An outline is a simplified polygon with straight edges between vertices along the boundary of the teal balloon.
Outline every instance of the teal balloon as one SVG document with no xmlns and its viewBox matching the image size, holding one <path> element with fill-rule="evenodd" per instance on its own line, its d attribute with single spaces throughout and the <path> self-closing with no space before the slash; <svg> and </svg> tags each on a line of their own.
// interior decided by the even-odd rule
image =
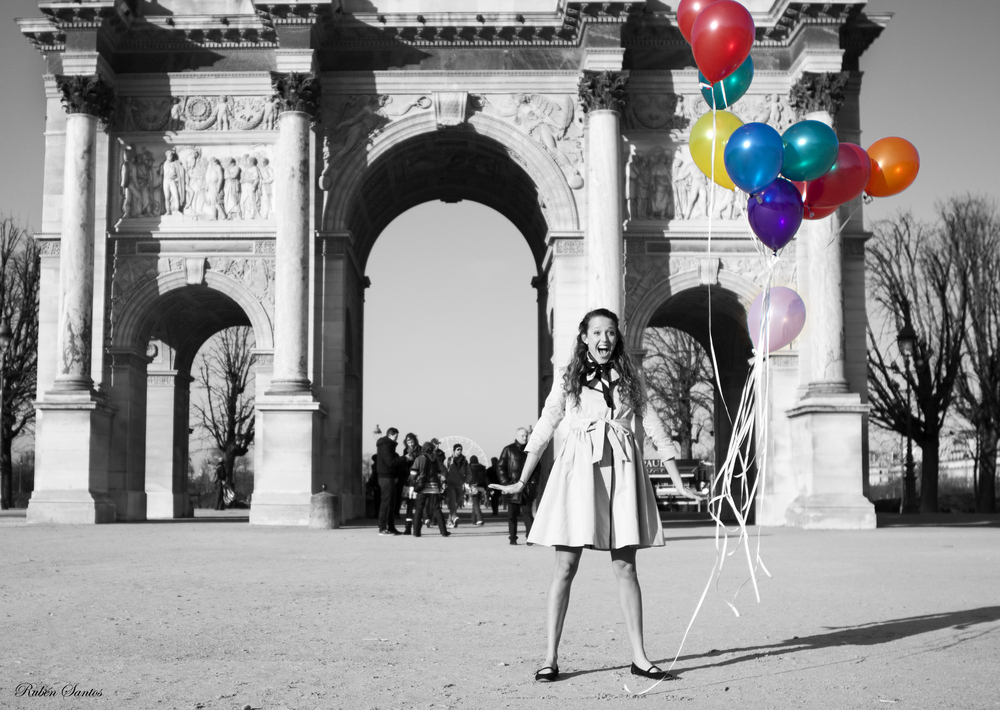
<svg viewBox="0 0 1000 710">
<path fill-rule="evenodd" d="M 706 77 L 699 70 L 699 79 L 702 94 L 709 106 L 713 108 L 713 94 L 714 96 L 714 108 L 723 109 L 732 105 L 746 93 L 751 84 L 754 73 L 754 65 L 750 56 L 732 73 L 709 88 L 709 83 Z"/>
<path fill-rule="evenodd" d="M 764 123 L 750 122 L 736 129 L 730 137 L 724 150 L 724 161 L 727 173 L 734 184 L 744 191 L 752 195 L 762 190 L 773 182 L 782 168 L 784 153 L 782 136 L 772 127 Z"/>
<path fill-rule="evenodd" d="M 838 154 L 839 142 L 834 130 L 826 124 L 816 120 L 805 120 L 792 125 L 782 135 L 784 147 L 784 158 L 780 174 L 791 181 L 809 181 L 821 177 L 835 164 Z"/>
</svg>

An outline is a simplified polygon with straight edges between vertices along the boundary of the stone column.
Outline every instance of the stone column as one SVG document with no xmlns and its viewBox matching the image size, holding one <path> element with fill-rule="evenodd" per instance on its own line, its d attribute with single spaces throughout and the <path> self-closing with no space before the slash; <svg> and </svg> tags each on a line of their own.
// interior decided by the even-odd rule
<svg viewBox="0 0 1000 710">
<path fill-rule="evenodd" d="M 624 184 L 624 168 L 621 153 L 622 140 L 620 124 L 624 101 L 627 72 L 585 72 L 579 87 L 580 95 L 587 117 L 586 137 L 587 153 L 587 217 L 585 238 L 588 275 L 587 308 L 606 307 L 623 318 L 623 229 L 622 208 Z"/>
<path fill-rule="evenodd" d="M 88 392 L 94 386 L 91 377 L 91 341 L 93 310 L 95 198 L 96 192 L 96 135 L 99 118 L 107 115 L 113 102 L 113 90 L 99 77 L 57 77 L 57 82 L 64 95 L 64 106 L 68 113 L 66 125 L 60 272 L 60 301 L 57 340 L 58 365 L 54 390 Z"/>
<path fill-rule="evenodd" d="M 275 207 L 276 225 L 275 310 L 273 372 L 265 395 L 256 401 L 258 429 L 257 440 L 259 465 L 250 517 L 251 524 L 308 525 L 310 498 L 318 489 L 319 456 L 322 449 L 321 406 L 313 395 L 308 368 L 309 344 L 309 306 L 311 230 L 310 205 L 311 174 L 310 169 L 310 124 L 319 107 L 319 82 L 311 73 L 272 73 L 272 81 L 280 110 L 276 151 Z"/>
<path fill-rule="evenodd" d="M 303 73 L 274 74 L 274 87 L 283 109 L 278 119 L 278 138 L 276 146 L 275 189 L 276 249 L 274 371 L 270 392 L 288 394 L 309 392 L 308 350 L 310 234 L 309 206 L 310 174 L 310 125 L 318 108 L 319 86 L 314 77 Z"/>
<path fill-rule="evenodd" d="M 785 524 L 810 528 L 875 528 L 874 506 L 862 495 L 864 470 L 863 417 L 867 410 L 859 393 L 850 391 L 845 375 L 843 268 L 843 246 L 839 217 L 833 215 L 825 219 L 807 222 L 798 238 L 808 240 L 805 296 L 808 322 L 808 378 L 800 400 L 787 414 L 791 421 L 792 460 L 799 462 L 798 493 L 785 511 Z M 842 104 L 847 74 L 819 74 L 805 73 L 792 89 L 790 102 L 803 118 L 834 125 L 834 117 Z"/>
<path fill-rule="evenodd" d="M 114 92 L 110 85 L 98 76 L 56 76 L 66 114 L 62 220 L 59 269 L 58 318 L 55 336 L 57 357 L 54 384 L 37 402 L 36 457 L 36 487 L 28 506 L 28 523 L 93 523 L 114 522 L 117 508 L 109 495 L 109 443 L 112 408 L 94 390 L 91 376 L 93 311 L 97 127 L 99 121 L 107 122 L 113 112 Z"/>
</svg>

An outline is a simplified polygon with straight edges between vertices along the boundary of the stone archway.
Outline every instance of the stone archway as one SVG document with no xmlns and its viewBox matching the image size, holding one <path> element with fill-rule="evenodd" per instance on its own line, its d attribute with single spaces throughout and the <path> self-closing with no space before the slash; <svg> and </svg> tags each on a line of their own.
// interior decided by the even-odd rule
<svg viewBox="0 0 1000 710">
<path fill-rule="evenodd" d="M 549 327 L 547 316 L 550 290 L 558 291 L 569 270 L 548 259 L 554 237 L 580 235 L 575 197 L 559 164 L 529 136 L 495 117 L 475 113 L 461 126 L 441 129 L 430 112 L 391 123 L 374 141 L 369 151 L 358 146 L 330 182 L 324 209 L 326 229 L 318 234 L 315 281 L 324 289 L 322 303 L 318 302 L 314 328 L 321 334 L 313 347 L 316 395 L 328 414 L 323 423 L 325 442 L 339 441 L 339 448 L 328 447 L 319 471 L 331 490 L 339 492 L 348 507 L 361 511 L 360 475 L 330 476 L 332 470 L 355 472 L 361 471 L 363 377 L 361 368 L 364 319 L 364 292 L 370 282 L 364 272 L 372 249 L 383 229 L 395 218 L 412 207 L 433 200 L 453 201 L 468 200 L 483 204 L 506 217 L 522 233 L 533 256 L 536 275 L 531 284 L 538 290 L 539 371 L 539 402 L 543 399 L 551 379 L 553 341 L 560 336 Z M 570 258 L 582 261 L 581 254 Z"/>
<path fill-rule="evenodd" d="M 188 270 L 170 271 L 144 284 L 113 314 L 110 351 L 112 372 L 107 390 L 108 400 L 122 416 L 113 417 L 110 459 L 111 494 L 119 513 L 119 519 L 136 520 L 188 517 L 192 514 L 187 494 L 191 371 L 195 355 L 212 335 L 231 326 L 250 326 L 255 333 L 258 372 L 263 369 L 274 342 L 269 317 L 265 307 L 247 287 L 229 275 L 210 270 L 203 273 L 198 269 L 199 283 Z"/>
</svg>

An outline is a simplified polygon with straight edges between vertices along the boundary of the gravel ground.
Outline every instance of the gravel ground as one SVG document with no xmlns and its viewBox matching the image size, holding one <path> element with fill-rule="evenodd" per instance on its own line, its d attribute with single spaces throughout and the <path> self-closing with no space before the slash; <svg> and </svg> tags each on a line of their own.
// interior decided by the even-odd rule
<svg viewBox="0 0 1000 710">
<path fill-rule="evenodd" d="M 462 523 L 447 540 L 431 531 L 419 539 L 380 537 L 368 521 L 333 531 L 255 527 L 231 511 L 218 517 L 173 522 L 76 527 L 27 526 L 18 517 L 0 517 L 0 708 L 360 709 L 681 707 L 686 708 L 1000 708 L 996 676 L 1000 647 L 1000 518 L 946 517 L 870 531 L 840 532 L 763 528 L 760 538 L 762 557 L 772 576 L 760 581 L 760 604 L 747 584 L 737 597 L 738 618 L 725 603 L 746 579 L 746 558 L 729 557 L 717 586 L 711 587 L 675 668 L 679 678 L 635 699 L 622 688 L 645 689 L 628 674 L 629 649 L 607 553 L 585 552 L 574 589 L 560 656 L 561 680 L 536 684 L 531 677 L 543 661 L 545 600 L 553 556 L 549 548 L 507 545 L 505 519 L 489 517 L 481 529 Z M 717 556 L 712 526 L 668 523 L 666 548 L 639 552 L 638 565 L 644 594 L 646 643 L 651 658 L 670 664 Z M 17 692 L 32 683 L 35 696 Z"/>
</svg>

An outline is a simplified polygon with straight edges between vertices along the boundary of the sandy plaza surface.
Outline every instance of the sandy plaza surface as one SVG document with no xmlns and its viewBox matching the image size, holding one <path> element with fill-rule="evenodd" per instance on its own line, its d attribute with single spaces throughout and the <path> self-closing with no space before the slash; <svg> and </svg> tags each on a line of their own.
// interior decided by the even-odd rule
<svg viewBox="0 0 1000 710">
<path fill-rule="evenodd" d="M 504 513 L 476 529 L 465 518 L 447 540 L 431 530 L 421 538 L 377 536 L 373 521 L 357 521 L 336 531 L 249 526 L 242 510 L 186 521 L 96 526 L 28 526 L 15 514 L 0 516 L 0 708 L 226 709 L 593 708 L 1000 708 L 996 671 L 1000 650 L 1000 518 L 950 515 L 918 518 L 881 517 L 878 530 L 851 532 L 764 528 L 760 535 L 761 555 L 772 576 L 761 578 L 759 605 L 749 584 L 737 597 L 738 618 L 725 603 L 747 578 L 744 553 L 728 558 L 717 586 L 711 587 L 675 668 L 679 678 L 635 699 L 622 688 L 646 689 L 628 674 L 629 652 L 608 553 L 585 552 L 573 593 L 561 650 L 561 679 L 553 684 L 533 682 L 533 673 L 543 662 L 545 603 L 552 567 L 551 549 L 508 545 Z M 716 559 L 714 527 L 703 523 L 666 523 L 667 547 L 639 552 L 638 567 L 644 594 L 646 646 L 651 658 L 669 665 Z"/>
</svg>

